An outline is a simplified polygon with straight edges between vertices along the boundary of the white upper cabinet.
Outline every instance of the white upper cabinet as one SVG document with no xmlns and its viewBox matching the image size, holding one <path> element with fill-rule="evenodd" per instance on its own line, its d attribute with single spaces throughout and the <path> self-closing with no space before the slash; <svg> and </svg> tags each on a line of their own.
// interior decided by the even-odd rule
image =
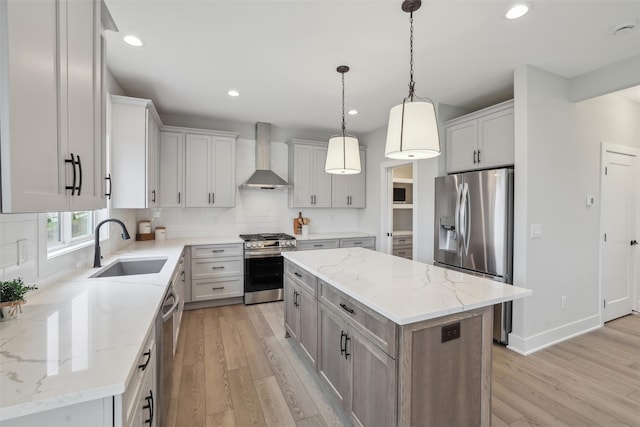
<svg viewBox="0 0 640 427">
<path fill-rule="evenodd" d="M 161 121 L 155 108 L 150 100 L 111 95 L 111 165 L 110 169 L 111 183 L 111 207 L 116 208 L 149 208 L 159 206 L 159 199 L 158 170 L 159 156 L 158 147 Z"/>
<path fill-rule="evenodd" d="M 327 144 L 312 141 L 292 140 L 289 152 L 289 183 L 293 185 L 293 189 L 289 191 L 289 207 L 295 208 L 312 207 L 331 207 L 331 174 L 326 173 L 324 170 L 327 152 Z"/>
<path fill-rule="evenodd" d="M 479 169 L 484 169 L 514 164 L 514 120 L 513 99 L 496 105 L 455 119 L 445 123 L 446 141 L 446 155 L 447 173 Z"/>
<path fill-rule="evenodd" d="M 236 194 L 235 163 L 235 144 L 237 135 L 222 132 L 200 133 L 185 133 L 185 145 L 186 207 L 234 207 Z"/>
<path fill-rule="evenodd" d="M 160 207 L 185 207 L 184 171 L 184 134 L 180 132 L 168 131 L 163 129 L 160 133 Z"/>
<path fill-rule="evenodd" d="M 366 207 L 366 156 L 364 150 L 360 150 L 361 172 L 357 174 L 343 175 L 336 174 L 331 176 L 332 184 L 332 208 L 362 208 Z"/>
<path fill-rule="evenodd" d="M 0 51 L 0 149 L 2 212 L 9 213 L 99 209 L 105 207 L 104 186 L 105 182 L 103 121 L 105 100 L 103 82 L 104 60 L 104 44 L 101 21 L 101 5 L 99 1 L 20 1 L 0 2 L 0 37 L 2 44 Z"/>
</svg>

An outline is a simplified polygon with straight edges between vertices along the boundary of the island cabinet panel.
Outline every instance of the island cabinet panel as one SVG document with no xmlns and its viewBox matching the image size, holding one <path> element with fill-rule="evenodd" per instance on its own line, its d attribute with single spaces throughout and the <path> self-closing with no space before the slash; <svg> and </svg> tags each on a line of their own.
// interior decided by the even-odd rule
<svg viewBox="0 0 640 427">
<path fill-rule="evenodd" d="M 318 372 L 321 378 L 328 386 L 335 397 L 344 408 L 348 407 L 348 398 L 351 386 L 350 378 L 350 363 L 346 356 L 347 336 L 347 324 L 345 320 L 323 304 L 319 304 L 318 313 L 318 330 L 319 339 Z"/>
<path fill-rule="evenodd" d="M 395 360 L 381 349 L 366 335 L 362 334 L 352 321 L 333 307 L 320 302 L 318 311 L 319 344 L 318 371 L 321 377 L 356 425 L 369 426 L 396 426 L 396 365 Z"/>
<path fill-rule="evenodd" d="M 374 344 L 366 337 L 354 331 L 350 331 L 347 349 L 353 361 L 352 365 L 351 376 L 352 389 L 350 403 L 350 410 L 352 419 L 362 426 L 396 426 L 397 405 L 396 382 L 396 361 Z"/>
<path fill-rule="evenodd" d="M 285 324 L 286 332 L 293 338 L 300 347 L 303 353 L 308 359 L 311 364 L 315 367 L 317 359 L 317 347 L 318 339 L 316 287 L 316 278 L 298 267 L 294 265 L 287 264 L 285 268 L 284 286 L 285 298 Z"/>
<path fill-rule="evenodd" d="M 405 426 L 419 425 L 430 426 L 489 426 L 491 417 L 491 383 L 492 307 L 486 307 L 481 309 L 424 322 L 403 326 L 401 332 L 400 355 L 400 425 Z M 454 336 L 457 329 L 460 337 L 447 340 L 447 336 Z"/>
</svg>

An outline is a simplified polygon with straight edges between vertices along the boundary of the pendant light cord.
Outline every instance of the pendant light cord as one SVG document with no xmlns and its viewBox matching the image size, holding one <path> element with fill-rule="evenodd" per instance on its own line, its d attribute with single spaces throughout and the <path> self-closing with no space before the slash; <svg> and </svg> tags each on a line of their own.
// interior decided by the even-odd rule
<svg viewBox="0 0 640 427">
<path fill-rule="evenodd" d="M 345 122 L 345 91 L 344 76 L 345 72 L 341 73 L 342 81 L 342 134 L 343 142 L 342 146 L 343 150 L 343 157 L 342 155 L 343 163 L 343 169 L 346 169 L 346 152 L 345 129 L 346 129 Z"/>
<path fill-rule="evenodd" d="M 342 79 L 342 129 L 343 139 L 345 136 L 345 128 L 346 130 L 345 121 L 345 90 L 344 77 L 344 73 L 341 73 Z"/>
<path fill-rule="evenodd" d="M 414 100 L 414 94 L 415 86 L 413 65 L 414 67 L 413 54 L 413 10 L 410 13 L 410 73 L 409 94 L 409 98 L 412 103 Z"/>
</svg>

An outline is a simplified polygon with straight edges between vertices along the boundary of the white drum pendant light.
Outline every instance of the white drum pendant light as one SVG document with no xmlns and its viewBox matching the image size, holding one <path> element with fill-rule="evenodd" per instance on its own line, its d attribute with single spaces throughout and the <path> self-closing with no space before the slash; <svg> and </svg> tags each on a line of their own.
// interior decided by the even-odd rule
<svg viewBox="0 0 640 427">
<path fill-rule="evenodd" d="M 332 136 L 329 141 L 326 161 L 325 166 L 325 172 L 332 174 L 357 174 L 361 172 L 361 168 L 359 147 L 357 138 L 346 134 L 345 127 L 344 87 L 344 74 L 350 70 L 348 66 L 344 65 L 337 67 L 337 72 L 342 74 L 342 130 L 340 135 Z"/>
<path fill-rule="evenodd" d="M 440 154 L 440 148 L 439 135 L 435 108 L 431 100 L 415 100 L 415 83 L 413 77 L 413 12 L 419 9 L 421 5 L 421 0 L 405 0 L 402 4 L 402 10 L 410 13 L 410 73 L 409 94 L 402 103 L 394 107 L 390 111 L 387 138 L 385 150 L 385 157 L 391 159 L 422 159 L 435 157 Z"/>
</svg>

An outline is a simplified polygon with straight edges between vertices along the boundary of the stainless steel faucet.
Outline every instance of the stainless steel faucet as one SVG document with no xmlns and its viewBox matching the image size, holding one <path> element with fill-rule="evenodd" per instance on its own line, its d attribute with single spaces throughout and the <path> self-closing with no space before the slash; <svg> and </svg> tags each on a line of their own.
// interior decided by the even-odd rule
<svg viewBox="0 0 640 427">
<path fill-rule="evenodd" d="M 96 226 L 95 231 L 95 242 L 94 263 L 93 267 L 101 267 L 101 251 L 99 243 L 99 238 L 100 234 L 99 231 L 101 226 L 105 223 L 109 222 L 113 222 L 118 223 L 121 227 L 123 231 L 121 235 L 123 240 L 127 240 L 131 238 L 123 222 L 117 219 L 113 218 L 109 218 L 102 221 Z"/>
</svg>

